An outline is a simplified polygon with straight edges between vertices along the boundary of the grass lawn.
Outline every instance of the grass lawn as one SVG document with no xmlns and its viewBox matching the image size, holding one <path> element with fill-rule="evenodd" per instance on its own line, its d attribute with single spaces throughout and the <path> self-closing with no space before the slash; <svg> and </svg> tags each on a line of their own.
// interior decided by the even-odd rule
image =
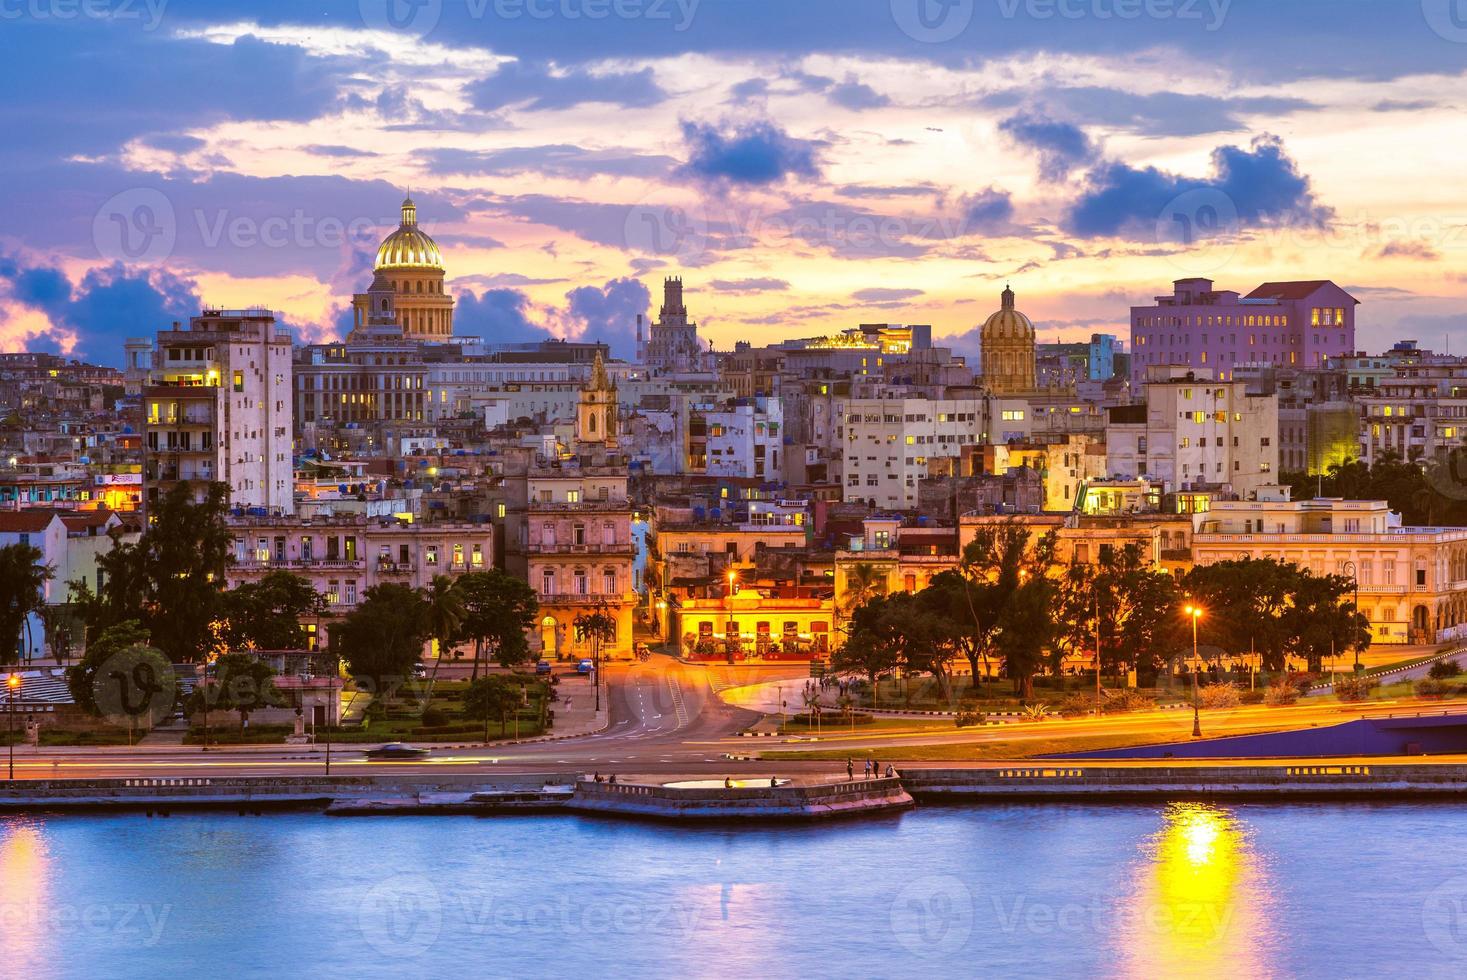
<svg viewBox="0 0 1467 980">
<path fill-rule="evenodd" d="M 110 728 L 100 728 L 82 731 L 58 730 L 42 727 L 38 737 L 40 747 L 73 746 L 105 746 L 130 744 L 130 737 L 128 729 Z M 140 729 L 132 734 L 131 741 L 135 743 L 148 733 Z M 19 734 L 16 742 L 19 744 Z"/>
<path fill-rule="evenodd" d="M 863 723 L 859 721 L 853 727 L 840 719 L 838 715 L 824 715 L 818 729 L 806 722 L 804 716 L 788 719 L 780 729 L 781 734 L 814 734 L 818 732 L 832 734 L 851 733 L 886 733 L 944 731 L 954 731 L 955 727 L 953 718 L 913 719 L 887 718 L 875 718 Z"/>
</svg>

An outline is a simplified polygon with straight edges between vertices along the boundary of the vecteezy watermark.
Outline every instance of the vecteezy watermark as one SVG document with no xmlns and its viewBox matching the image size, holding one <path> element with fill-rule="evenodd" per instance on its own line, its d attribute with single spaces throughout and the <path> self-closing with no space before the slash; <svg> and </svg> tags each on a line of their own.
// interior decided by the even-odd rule
<svg viewBox="0 0 1467 980">
<path fill-rule="evenodd" d="M 114 195 L 97 210 L 92 227 L 94 245 L 102 258 L 129 263 L 162 261 L 172 256 L 182 237 L 192 247 L 206 249 L 324 249 L 337 252 L 346 247 L 376 246 L 390 222 L 378 216 L 343 216 L 311 213 L 298 207 L 287 214 L 261 216 L 235 213 L 229 209 L 194 209 L 180 214 L 166 195 L 154 188 L 133 188 Z"/>
<path fill-rule="evenodd" d="M 119 22 L 140 22 L 144 31 L 154 31 L 161 23 L 169 0 L 0 0 L 0 21 L 72 21 L 85 19 Z"/>
<path fill-rule="evenodd" d="M 1024 895 L 1006 896 L 995 894 L 990 896 L 991 916 L 988 921 L 1001 932 L 1039 937 L 1069 934 L 1114 935 L 1119 934 L 1180 937 L 1197 946 L 1216 944 L 1226 937 L 1234 916 L 1232 904 L 1202 901 L 1146 902 L 1138 903 L 1097 894 L 1087 900 L 1056 903 L 1031 901 Z"/>
<path fill-rule="evenodd" d="M 522 21 L 593 21 L 615 20 L 667 21 L 675 32 L 685 32 L 691 27 L 702 0 L 448 0 L 462 3 L 467 16 L 471 21 L 494 20 L 510 22 Z M 446 0 L 359 0 L 359 9 L 364 23 L 371 29 L 408 34 L 421 38 L 432 32 L 443 16 Z"/>
<path fill-rule="evenodd" d="M 64 937 L 82 937 L 107 940 L 112 943 L 133 942 L 148 948 L 156 946 L 161 939 L 172 909 L 171 905 L 154 905 L 146 903 L 102 903 L 50 905 L 32 901 L 20 902 L 0 902 L 0 935 L 13 935 L 26 932 L 59 934 Z"/>
<path fill-rule="evenodd" d="M 1160 245 L 1172 247 L 1168 257 L 1173 263 L 1191 273 L 1212 272 L 1228 263 L 1236 252 L 1241 225 L 1238 209 L 1230 196 L 1217 188 L 1198 188 L 1179 195 L 1168 202 L 1157 217 L 1155 228 L 1155 241 Z"/>
<path fill-rule="evenodd" d="M 974 901 L 971 891 L 961 879 L 948 875 L 924 877 L 910 882 L 902 888 L 893 901 L 889 913 L 891 928 L 897 940 L 904 948 L 918 957 L 933 958 L 957 952 L 965 946 L 971 933 L 974 919 Z"/>
<path fill-rule="evenodd" d="M 681 265 L 695 264 L 707 253 L 709 245 L 709 228 L 705 210 L 697 200 L 682 201 L 667 198 L 658 191 L 629 207 L 624 222 L 624 239 L 628 247 L 645 255 L 672 260 Z"/>
<path fill-rule="evenodd" d="M 170 715 L 175 704 L 177 685 L 171 665 L 156 651 L 144 646 L 135 646 L 124 649 L 109 657 L 98 668 L 92 677 L 92 698 L 99 712 L 110 725 L 146 730 L 154 727 Z"/>
<path fill-rule="evenodd" d="M 368 890 L 358 910 L 358 926 L 366 942 L 380 954 L 400 960 L 420 956 L 445 935 L 457 940 L 466 937 L 527 935 L 550 937 L 587 936 L 612 938 L 650 936 L 687 941 L 695 935 L 700 911 L 694 906 L 648 901 L 579 901 L 568 895 L 529 901 L 469 889 L 444 896 L 427 878 L 400 874 Z"/>
<path fill-rule="evenodd" d="M 102 258 L 125 262 L 151 262 L 166 259 L 172 254 L 177 238 L 176 215 L 171 201 L 161 192 L 152 188 L 133 188 L 116 194 L 103 204 L 93 218 L 93 242 Z"/>
<path fill-rule="evenodd" d="M 1440 37 L 1454 43 L 1467 43 L 1467 0 L 1422 0 L 1421 4 L 1423 15 L 1430 29 Z"/>
<path fill-rule="evenodd" d="M 1040 21 L 1062 20 L 1133 21 L 1145 19 L 1199 22 L 1210 33 L 1223 27 L 1233 0 L 983 0 L 984 9 L 991 5 L 1003 19 L 1012 20 L 1022 17 Z M 925 43 L 944 43 L 956 39 L 968 29 L 979 10 L 979 0 L 890 0 L 892 16 L 898 27 L 913 40 Z"/>
<path fill-rule="evenodd" d="M 1427 895 L 1422 906 L 1422 925 L 1425 936 L 1432 946 L 1447 957 L 1458 960 L 1467 960 L 1467 876 L 1457 876 L 1440 884 Z"/>
</svg>

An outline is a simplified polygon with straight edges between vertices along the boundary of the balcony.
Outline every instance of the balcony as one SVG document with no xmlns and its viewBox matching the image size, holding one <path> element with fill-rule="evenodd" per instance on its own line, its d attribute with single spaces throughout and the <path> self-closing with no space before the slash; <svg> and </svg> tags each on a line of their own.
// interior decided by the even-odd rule
<svg viewBox="0 0 1467 980">
<path fill-rule="evenodd" d="M 575 555 L 584 554 L 607 555 L 631 555 L 635 553 L 635 548 L 632 542 L 585 543 L 577 544 L 562 542 L 530 540 L 529 547 L 535 553 L 541 555 Z"/>
<path fill-rule="evenodd" d="M 365 570 L 366 562 L 361 559 L 350 560 L 344 559 L 320 559 L 287 558 L 266 560 L 252 559 L 236 560 L 232 567 L 241 571 L 308 570 Z"/>
<path fill-rule="evenodd" d="M 578 606 L 602 604 L 611 605 L 625 605 L 629 600 L 624 594 L 584 593 L 573 593 L 567 594 L 558 593 L 538 596 L 540 606 Z"/>
</svg>

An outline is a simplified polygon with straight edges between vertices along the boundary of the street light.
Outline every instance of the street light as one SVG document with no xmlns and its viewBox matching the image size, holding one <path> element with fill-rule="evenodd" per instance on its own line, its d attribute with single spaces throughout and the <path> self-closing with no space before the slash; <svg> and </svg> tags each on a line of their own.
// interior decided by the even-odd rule
<svg viewBox="0 0 1467 980">
<path fill-rule="evenodd" d="M 1190 604 L 1185 607 L 1184 613 L 1191 618 L 1193 642 L 1193 659 L 1192 668 L 1194 720 L 1192 736 L 1201 737 L 1200 720 L 1200 692 L 1198 682 L 1198 620 L 1202 617 L 1204 610 L 1199 606 Z"/>
<path fill-rule="evenodd" d="M 725 635 L 725 652 L 728 663 L 733 664 L 734 653 L 730 639 L 735 623 L 733 612 L 733 600 L 737 579 L 737 571 L 731 568 L 727 572 L 728 587 L 726 594 L 728 613 L 728 618 Z"/>
<path fill-rule="evenodd" d="M 22 678 L 17 674 L 12 673 L 7 679 L 8 703 L 8 779 L 14 781 L 14 734 L 15 700 L 22 684 Z"/>
<path fill-rule="evenodd" d="M 1341 567 L 1344 572 L 1352 577 L 1354 589 L 1354 613 L 1359 616 L 1359 579 L 1357 565 L 1351 560 L 1343 563 Z M 1360 645 L 1359 638 L 1357 635 L 1352 644 L 1354 648 L 1354 672 L 1359 673 L 1361 669 L 1360 658 Z"/>
</svg>

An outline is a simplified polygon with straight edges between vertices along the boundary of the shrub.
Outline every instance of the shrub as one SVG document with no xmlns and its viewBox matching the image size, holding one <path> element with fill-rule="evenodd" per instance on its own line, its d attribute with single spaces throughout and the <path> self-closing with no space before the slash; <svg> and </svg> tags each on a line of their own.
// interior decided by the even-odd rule
<svg viewBox="0 0 1467 980">
<path fill-rule="evenodd" d="M 1128 688 L 1116 691 L 1104 693 L 1103 707 L 1104 713 L 1123 713 L 1140 710 L 1149 710 L 1156 707 L 1154 700 Z"/>
<path fill-rule="evenodd" d="M 1069 718 L 1083 716 L 1093 713 L 1095 709 L 1095 699 L 1093 695 L 1076 693 L 1072 693 L 1063 700 L 1056 709 L 1059 716 Z"/>
<path fill-rule="evenodd" d="M 986 721 L 986 715 L 982 712 L 965 710 L 958 712 L 955 718 L 955 724 L 957 728 L 965 728 L 984 724 Z"/>
<path fill-rule="evenodd" d="M 1240 702 L 1245 705 L 1255 705 L 1262 704 L 1265 699 L 1265 691 L 1260 689 L 1255 689 L 1247 691 L 1242 691 L 1239 696 Z"/>
<path fill-rule="evenodd" d="M 1285 679 L 1270 685 L 1265 696 L 1265 703 L 1271 706 L 1283 706 L 1295 704 L 1299 697 L 1299 689 Z"/>
<path fill-rule="evenodd" d="M 1459 663 L 1456 659 L 1439 660 L 1432 664 L 1428 672 L 1428 678 L 1436 680 L 1444 680 L 1458 676 L 1462 671 Z"/>
<path fill-rule="evenodd" d="M 1366 700 L 1379 685 L 1378 679 L 1361 674 L 1357 676 L 1342 676 L 1334 683 L 1333 690 L 1341 701 L 1356 702 Z"/>
<path fill-rule="evenodd" d="M 1028 720 L 1043 720 L 1049 716 L 1050 710 L 1047 705 L 1040 703 L 1034 703 L 1021 706 L 1021 715 Z"/>
<path fill-rule="evenodd" d="M 422 726 L 426 728 L 432 728 L 444 726 L 448 723 L 448 715 L 443 709 L 435 707 L 429 707 L 424 710 L 421 717 Z"/>
<path fill-rule="evenodd" d="M 1437 678 L 1429 677 L 1417 681 L 1414 686 L 1414 691 L 1418 696 L 1427 697 L 1437 697 L 1447 694 L 1452 686 Z"/>
<path fill-rule="evenodd" d="M 1202 707 L 1209 709 L 1223 709 L 1236 707 L 1241 703 L 1240 693 L 1236 687 L 1229 683 L 1208 684 L 1200 689 L 1199 700 Z"/>
</svg>

